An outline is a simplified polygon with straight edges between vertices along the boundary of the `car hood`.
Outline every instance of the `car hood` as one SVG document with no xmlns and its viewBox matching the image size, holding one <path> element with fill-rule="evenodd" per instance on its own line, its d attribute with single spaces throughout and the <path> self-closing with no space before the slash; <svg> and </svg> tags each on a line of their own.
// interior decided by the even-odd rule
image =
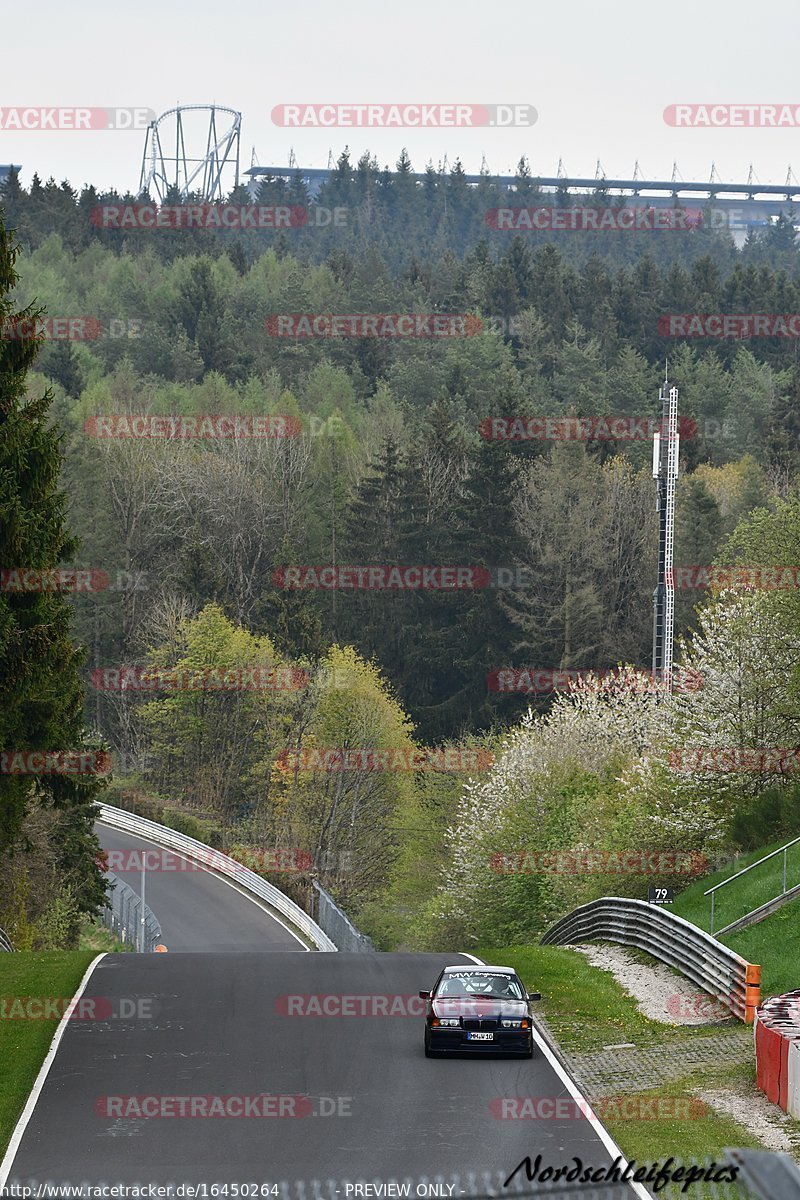
<svg viewBox="0 0 800 1200">
<path fill-rule="evenodd" d="M 529 1016 L 527 1002 L 520 1000 L 491 998 L 487 997 L 456 997 L 435 998 L 431 1003 L 433 1015 L 440 1017 L 490 1018 L 495 1017 L 518 1019 Z"/>
</svg>

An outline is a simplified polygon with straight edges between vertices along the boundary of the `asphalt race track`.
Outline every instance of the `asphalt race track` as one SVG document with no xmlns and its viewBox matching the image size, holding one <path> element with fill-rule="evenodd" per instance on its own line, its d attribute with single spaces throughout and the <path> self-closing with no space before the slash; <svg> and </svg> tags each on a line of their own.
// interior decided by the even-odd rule
<svg viewBox="0 0 800 1200">
<path fill-rule="evenodd" d="M 218 877 L 201 869 L 181 870 L 148 870 L 146 882 L 146 901 L 162 926 L 163 941 L 170 952 L 181 951 L 225 952 L 232 951 L 304 951 L 306 947 L 276 919 L 267 914 L 261 905 Z M 104 850 L 153 851 L 155 861 L 161 860 L 161 851 L 152 843 L 98 823 L 94 828 Z M 141 887 L 141 872 L 137 869 L 132 871 L 114 870 L 116 874 L 139 894 Z M 176 852 L 165 851 L 163 860 L 167 866 L 177 865 L 183 860 Z"/>
<path fill-rule="evenodd" d="M 71 1020 L 13 1163 L 8 1183 L 54 1182 L 193 1183 L 267 1183 L 356 1178 L 385 1179 L 513 1170 L 526 1154 L 560 1165 L 575 1155 L 598 1167 L 611 1159 L 587 1121 L 580 1119 L 521 1121 L 495 1119 L 489 1105 L 496 1096 L 566 1096 L 565 1087 L 539 1053 L 531 1060 L 424 1059 L 420 1017 L 288 1016 L 286 995 L 410 994 L 430 986 L 441 965 L 454 958 L 437 955 L 275 954 L 107 955 L 93 973 L 85 996 L 153 998 L 150 1019 Z M 263 1117 L 113 1117 L 103 1097 L 255 1095 L 310 1096 L 310 1115 Z"/>
<path fill-rule="evenodd" d="M 280 1185 L 283 1197 L 312 1200 L 319 1180 L 326 1196 L 360 1200 L 343 1181 L 448 1180 L 452 1183 L 431 1194 L 445 1197 L 489 1191 L 488 1179 L 506 1178 L 527 1155 L 557 1167 L 578 1156 L 586 1166 L 602 1167 L 614 1158 L 591 1123 L 580 1114 L 533 1120 L 497 1119 L 502 1097 L 569 1098 L 568 1086 L 538 1048 L 532 1060 L 485 1058 L 424 1058 L 418 989 L 429 989 L 443 964 L 468 960 L 454 955 L 309 953 L 269 915 L 213 875 L 191 872 L 148 872 L 147 899 L 162 924 L 169 954 L 107 954 L 94 969 L 83 996 L 99 1000 L 96 1018 L 69 1020 L 36 1100 L 8 1167 L 7 1189 L 27 1187 L 35 1200 L 41 1184 L 208 1185 Z M 336 1008 L 344 997 L 381 997 L 369 1004 L 375 1015 L 297 1015 L 311 997 L 332 997 Z M 561 1183 L 558 1200 L 617 1200 L 637 1194 L 626 1185 L 577 1191 Z M 146 844 L 104 827 L 98 831 L 107 849 Z M 215 1097 L 236 1098 L 237 1115 L 202 1115 Z M 249 1097 L 262 1105 L 260 1115 L 239 1115 Z M 552 1185 L 527 1184 L 528 1194 L 547 1195 Z M 381 1015 L 394 996 L 404 1015 Z M 211 952 L 175 952 L 201 945 L 207 937 Z"/>
</svg>

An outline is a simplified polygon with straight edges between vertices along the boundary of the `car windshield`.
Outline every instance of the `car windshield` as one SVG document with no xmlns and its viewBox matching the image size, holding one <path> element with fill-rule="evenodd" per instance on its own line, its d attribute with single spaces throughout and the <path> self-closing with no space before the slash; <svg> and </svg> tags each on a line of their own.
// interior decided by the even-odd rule
<svg viewBox="0 0 800 1200">
<path fill-rule="evenodd" d="M 519 981 L 515 976 L 485 971 L 465 971 L 449 974 L 444 977 L 436 993 L 437 997 L 479 996 L 516 1000 L 524 1000 L 525 993 Z"/>
</svg>

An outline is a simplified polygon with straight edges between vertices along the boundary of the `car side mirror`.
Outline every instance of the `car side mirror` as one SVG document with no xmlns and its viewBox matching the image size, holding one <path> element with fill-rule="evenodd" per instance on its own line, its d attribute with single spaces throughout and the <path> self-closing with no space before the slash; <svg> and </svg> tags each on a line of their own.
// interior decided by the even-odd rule
<svg viewBox="0 0 800 1200">
<path fill-rule="evenodd" d="M 427 991 L 419 991 L 419 998 L 426 999 L 430 999 L 431 992 Z"/>
<path fill-rule="evenodd" d="M 529 992 L 528 995 L 528 1000 L 533 1001 L 541 1001 L 542 997 L 541 993 L 537 992 Z"/>
</svg>

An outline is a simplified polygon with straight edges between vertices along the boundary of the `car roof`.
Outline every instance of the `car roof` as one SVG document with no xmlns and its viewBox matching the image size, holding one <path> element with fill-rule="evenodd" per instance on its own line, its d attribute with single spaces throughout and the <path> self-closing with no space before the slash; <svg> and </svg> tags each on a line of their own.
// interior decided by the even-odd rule
<svg viewBox="0 0 800 1200">
<path fill-rule="evenodd" d="M 488 971 L 505 974 L 512 975 L 516 974 L 515 970 L 509 967 L 501 966 L 494 966 L 486 964 L 472 964 L 470 965 L 452 965 L 444 968 L 444 974 L 455 972 L 462 973 L 470 971 L 483 972 Z"/>
</svg>

